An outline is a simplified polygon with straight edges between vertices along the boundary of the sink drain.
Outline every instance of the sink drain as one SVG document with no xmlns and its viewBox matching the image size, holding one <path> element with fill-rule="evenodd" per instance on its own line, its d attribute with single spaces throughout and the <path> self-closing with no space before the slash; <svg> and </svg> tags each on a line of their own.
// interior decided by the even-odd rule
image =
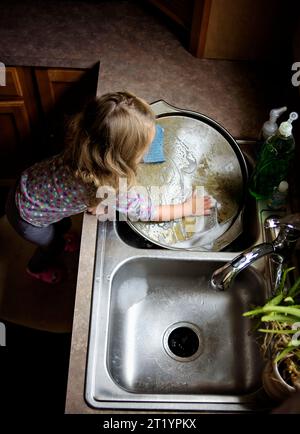
<svg viewBox="0 0 300 434">
<path fill-rule="evenodd" d="M 164 334 L 163 341 L 164 348 L 168 355 L 174 359 L 180 361 L 190 361 L 195 359 L 201 354 L 202 350 L 202 339 L 201 334 L 199 328 L 195 325 L 191 323 L 185 322 L 180 322 L 172 325 L 166 330 Z"/>
</svg>

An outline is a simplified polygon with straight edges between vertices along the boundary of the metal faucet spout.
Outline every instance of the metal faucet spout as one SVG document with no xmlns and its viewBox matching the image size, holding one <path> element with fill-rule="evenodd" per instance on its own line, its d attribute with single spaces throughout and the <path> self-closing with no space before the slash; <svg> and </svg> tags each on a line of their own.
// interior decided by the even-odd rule
<svg viewBox="0 0 300 434">
<path fill-rule="evenodd" d="M 261 257 L 274 253 L 274 249 L 273 244 L 269 243 L 262 243 L 245 251 L 238 256 L 230 262 L 221 267 L 214 272 L 212 276 L 211 282 L 213 287 L 220 290 L 224 290 L 228 289 L 239 272 L 250 265 Z"/>
<path fill-rule="evenodd" d="M 277 255 L 281 257 L 282 261 L 288 259 L 300 236 L 300 212 L 286 217 L 281 220 L 273 218 L 271 227 L 278 227 L 279 231 L 278 235 L 272 243 L 262 243 L 251 248 L 245 251 L 228 263 L 216 270 L 213 274 L 211 280 L 212 287 L 222 290 L 228 289 L 239 272 L 250 265 L 261 257 L 275 253 Z"/>
</svg>

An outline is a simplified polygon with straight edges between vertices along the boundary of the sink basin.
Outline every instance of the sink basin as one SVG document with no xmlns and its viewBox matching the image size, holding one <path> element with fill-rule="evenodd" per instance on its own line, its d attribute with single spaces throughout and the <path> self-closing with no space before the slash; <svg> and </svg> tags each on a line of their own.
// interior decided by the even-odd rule
<svg viewBox="0 0 300 434">
<path fill-rule="evenodd" d="M 96 253 L 85 393 L 87 403 L 94 408 L 158 410 L 173 410 L 226 412 L 270 409 L 270 402 L 263 391 L 261 381 L 262 359 L 250 319 L 242 317 L 242 313 L 255 305 L 262 304 L 269 294 L 269 289 L 264 258 L 240 273 L 229 291 L 220 292 L 210 287 L 210 279 L 213 271 L 236 256 L 234 252 L 200 252 L 169 250 L 156 248 L 130 246 L 121 239 L 114 222 L 106 222 L 98 225 L 98 237 Z"/>
<path fill-rule="evenodd" d="M 210 288 L 209 281 L 213 271 L 224 263 L 220 261 L 167 259 L 154 258 L 132 258 L 121 265 L 112 277 L 108 324 L 107 355 L 107 368 L 112 379 L 121 387 L 130 393 L 149 394 L 248 394 L 260 389 L 262 364 L 258 346 L 250 333 L 251 322 L 241 316 L 250 306 L 263 303 L 265 296 L 264 284 L 259 274 L 252 269 L 247 270 L 239 275 L 230 291 L 220 292 Z"/>
</svg>

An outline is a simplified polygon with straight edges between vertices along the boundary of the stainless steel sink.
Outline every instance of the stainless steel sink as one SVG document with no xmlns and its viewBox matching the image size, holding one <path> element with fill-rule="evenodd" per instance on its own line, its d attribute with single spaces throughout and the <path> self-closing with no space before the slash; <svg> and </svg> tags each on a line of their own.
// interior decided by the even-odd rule
<svg viewBox="0 0 300 434">
<path fill-rule="evenodd" d="M 173 258 L 141 257 L 129 259 L 116 270 L 111 281 L 108 323 L 107 354 L 107 368 L 110 376 L 117 384 L 128 392 L 143 394 L 244 394 L 255 392 L 260 386 L 261 369 L 262 365 L 258 347 L 249 332 L 251 323 L 241 316 L 252 304 L 257 305 L 263 303 L 265 296 L 265 287 L 260 275 L 252 268 L 241 274 L 229 292 L 218 292 L 210 287 L 209 283 L 212 272 L 224 262 L 209 260 L 185 260 Z"/>
<path fill-rule="evenodd" d="M 241 316 L 243 312 L 263 302 L 270 293 L 270 273 L 268 259 L 262 258 L 249 268 L 241 272 L 230 290 L 220 293 L 209 285 L 212 273 L 221 265 L 233 259 L 238 253 L 255 244 L 265 241 L 263 222 L 268 214 L 263 203 L 256 204 L 250 197 L 243 216 L 243 233 L 222 252 L 196 252 L 180 250 L 167 250 L 151 243 L 132 230 L 126 222 L 113 222 L 99 223 L 98 230 L 87 364 L 85 397 L 88 404 L 96 409 L 159 410 L 213 412 L 231 412 L 256 411 L 270 408 L 272 404 L 264 393 L 261 382 L 262 358 L 250 320 Z"/>
<path fill-rule="evenodd" d="M 271 405 L 262 388 L 261 379 L 262 360 L 251 322 L 242 316 L 243 312 L 263 302 L 270 293 L 268 261 L 264 258 L 257 261 L 255 265 L 241 272 L 230 291 L 220 292 L 210 287 L 209 282 L 213 271 L 236 256 L 237 252 L 202 252 L 180 251 L 151 248 L 144 239 L 138 247 L 131 246 L 120 237 L 117 223 L 107 222 L 98 224 L 98 239 L 96 253 L 86 380 L 86 402 L 94 408 L 122 409 L 206 411 L 225 412 L 269 409 Z M 257 242 L 264 241 L 263 222 L 266 214 L 258 208 Z"/>
</svg>

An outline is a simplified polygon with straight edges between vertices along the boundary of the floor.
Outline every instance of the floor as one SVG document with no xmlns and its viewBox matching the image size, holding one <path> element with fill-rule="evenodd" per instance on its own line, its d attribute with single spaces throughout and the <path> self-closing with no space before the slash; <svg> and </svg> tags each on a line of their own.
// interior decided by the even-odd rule
<svg viewBox="0 0 300 434">
<path fill-rule="evenodd" d="M 22 239 L 8 223 L 6 216 L 1 216 L 0 222 L 0 319 L 28 327 L 51 332 L 64 333 L 71 333 L 72 326 L 73 311 L 79 252 L 69 253 L 64 253 L 58 258 L 64 269 L 65 276 L 61 283 L 54 285 L 50 285 L 31 278 L 25 270 L 28 261 L 33 253 L 35 246 Z M 76 216 L 73 220 L 73 230 L 80 238 L 82 216 Z"/>
<path fill-rule="evenodd" d="M 45 0 L 10 0 L 7 7 L 3 7 L 0 16 L 0 40 L 6 42 L 11 56 L 22 48 L 23 57 L 31 55 L 33 46 L 35 57 L 41 59 L 54 53 L 62 58 L 67 54 L 75 59 L 88 58 L 91 52 L 101 61 L 101 74 L 100 91 L 104 93 L 110 91 L 127 89 L 151 102 L 162 99 L 178 107 L 191 109 L 212 117 L 226 128 L 236 137 L 243 138 L 256 137 L 271 108 L 285 105 L 287 101 L 287 93 L 286 84 L 290 84 L 291 72 L 283 63 L 282 57 L 279 52 L 273 64 L 221 60 L 199 59 L 192 56 L 183 45 L 181 40 L 170 26 L 166 24 L 164 18 L 142 0 L 53 0 L 49 3 Z M 73 36 L 71 46 L 69 34 Z M 52 33 L 54 22 L 56 31 Z M 32 45 L 32 40 L 40 43 Z M 2 51 L 6 45 L 2 43 Z"/>
<path fill-rule="evenodd" d="M 200 60 L 191 56 L 173 31 L 165 25 L 161 17 L 137 1 L 65 1 L 64 5 L 69 11 L 61 19 L 69 16 L 68 26 L 74 26 L 72 19 L 72 10 L 81 10 L 80 20 L 91 20 L 91 29 L 101 33 L 101 93 L 117 90 L 127 89 L 150 101 L 163 99 L 175 106 L 199 111 L 217 120 L 235 136 L 241 138 L 257 137 L 271 107 L 285 105 L 287 92 L 278 75 L 281 69 L 260 64 L 228 61 Z M 31 280 L 25 273 L 25 266 L 34 248 L 16 235 L 2 215 L 0 222 L 0 317 L 7 325 L 7 347 L 0 347 L 0 357 L 7 380 L 6 399 L 7 406 L 14 406 L 18 403 L 35 411 L 44 409 L 43 400 L 45 396 L 50 411 L 62 413 L 66 381 L 78 258 L 76 254 L 72 257 L 62 259 L 68 271 L 68 280 L 62 285 L 50 287 Z M 55 20 L 55 10 L 44 8 L 43 14 L 51 13 Z M 75 220 L 75 226 L 80 234 L 81 218 Z M 95 23 L 98 14 L 106 18 Z M 19 19 L 20 30 L 25 22 Z"/>
<path fill-rule="evenodd" d="M 15 408 L 28 415 L 39 413 L 64 414 L 64 409 L 71 339 L 71 334 L 79 253 L 66 253 L 61 256 L 60 260 L 67 274 L 64 281 L 58 285 L 48 285 L 32 279 L 25 273 L 25 267 L 34 247 L 16 235 L 3 215 L 0 220 L 0 321 L 6 325 L 6 346 L 0 347 L 0 358 L 1 386 L 0 399 L 2 412 L 9 411 Z M 82 216 L 73 219 L 73 229 L 80 236 Z"/>
<path fill-rule="evenodd" d="M 71 333 L 56 334 L 18 326 L 11 323 L 6 323 L 6 347 L 0 347 L 0 362 L 1 382 L 0 403 L 2 416 L 15 411 L 20 415 L 25 413 L 28 418 L 45 413 L 55 415 L 64 414 L 65 396 L 70 346 L 71 342 Z"/>
<path fill-rule="evenodd" d="M 198 59 L 191 55 L 169 27 L 165 25 L 162 17 L 150 8 L 144 8 L 140 2 L 118 1 L 98 3 L 98 8 L 103 8 L 108 18 L 104 27 L 99 29 L 102 35 L 100 42 L 101 62 L 100 89 L 102 93 L 123 89 L 127 89 L 151 102 L 161 99 L 175 106 L 197 111 L 211 117 L 223 125 L 236 138 L 257 138 L 263 123 L 267 118 L 271 108 L 286 105 L 289 90 L 285 85 L 289 82 L 282 71 L 286 68 L 276 58 L 274 64 L 222 60 Z"/>
</svg>

